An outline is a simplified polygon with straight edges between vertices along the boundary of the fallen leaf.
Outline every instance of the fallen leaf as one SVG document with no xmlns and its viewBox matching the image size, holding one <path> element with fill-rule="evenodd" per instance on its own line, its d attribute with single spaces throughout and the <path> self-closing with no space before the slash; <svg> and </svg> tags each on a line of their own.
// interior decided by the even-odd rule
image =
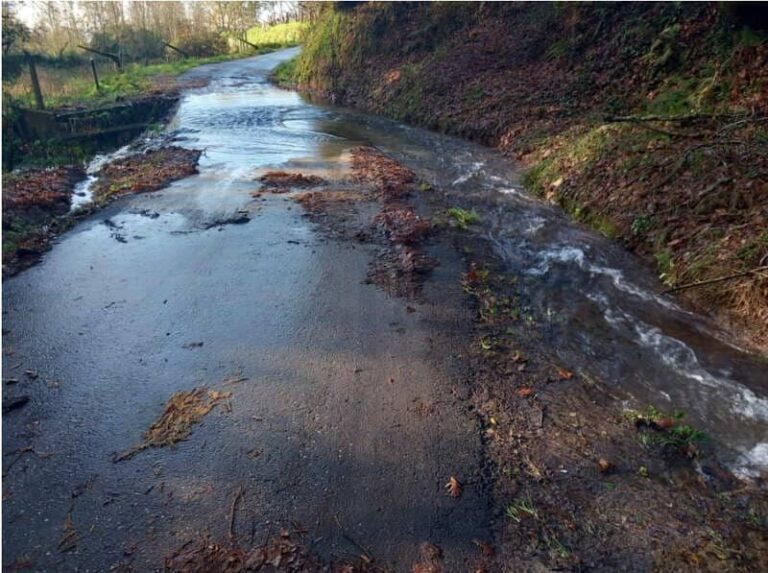
<svg viewBox="0 0 768 573">
<path fill-rule="evenodd" d="M 451 496 L 452 497 L 457 498 L 461 496 L 462 490 L 462 486 L 460 482 L 453 476 L 451 476 L 448 482 L 445 486 Z"/>
<path fill-rule="evenodd" d="M 412 573 L 439 573 L 440 569 L 436 564 L 430 563 L 415 563 L 411 569 Z"/>
<path fill-rule="evenodd" d="M 485 557 L 493 557 L 494 553 L 494 549 L 492 545 L 485 541 L 476 539 L 472 541 L 480 550 Z"/>
<path fill-rule="evenodd" d="M 613 464 L 609 461 L 603 458 L 600 458 L 597 463 L 598 465 L 598 469 L 601 473 L 605 473 L 609 471 L 613 466 Z"/>
<path fill-rule="evenodd" d="M 572 378 L 573 377 L 573 373 L 561 367 L 557 366 L 556 365 L 557 372 L 559 377 L 564 380 L 568 380 Z"/>
<path fill-rule="evenodd" d="M 427 559 L 433 561 L 442 559 L 443 555 L 442 549 L 436 545 L 429 542 L 425 542 L 421 544 L 420 549 L 422 556 Z"/>
<path fill-rule="evenodd" d="M 535 388 L 531 387 L 523 387 L 518 389 L 517 393 L 522 397 L 527 397 L 533 394 Z"/>
<path fill-rule="evenodd" d="M 514 363 L 522 363 L 527 361 L 527 359 L 521 354 L 519 350 L 516 350 L 512 356 L 511 358 Z"/>
</svg>

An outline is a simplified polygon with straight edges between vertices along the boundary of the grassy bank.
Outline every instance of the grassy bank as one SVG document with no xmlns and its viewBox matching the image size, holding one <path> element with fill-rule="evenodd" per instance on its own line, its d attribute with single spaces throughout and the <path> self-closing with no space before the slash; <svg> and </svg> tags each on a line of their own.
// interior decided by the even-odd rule
<svg viewBox="0 0 768 573">
<path fill-rule="evenodd" d="M 561 206 L 578 219 L 625 244 L 653 264 L 667 287 L 687 287 L 680 292 L 694 307 L 713 314 L 755 347 L 768 348 L 768 161 L 768 44 L 765 33 L 744 25 L 759 18 L 740 7 L 709 4 L 507 4 L 433 3 L 422 5 L 376 3 L 342 11 L 328 9 L 308 34 L 301 57 L 277 70 L 276 79 L 334 97 L 336 101 L 495 146 L 529 166 L 528 188 Z"/>
<path fill-rule="evenodd" d="M 309 23 L 302 21 L 294 21 L 285 23 L 277 24 L 267 27 L 257 26 L 252 28 L 247 31 L 246 38 L 252 44 L 263 46 L 270 46 L 275 45 L 284 47 L 295 46 L 302 42 L 309 27 Z"/>
<path fill-rule="evenodd" d="M 172 62 L 145 65 L 136 63 L 128 64 L 120 73 L 110 65 L 104 64 L 99 66 L 99 90 L 95 85 L 89 64 L 72 68 L 39 68 L 38 73 L 46 107 L 53 108 L 64 106 L 95 106 L 113 102 L 118 98 L 132 97 L 166 89 L 172 79 L 197 66 L 245 57 L 247 54 L 225 54 L 204 58 L 188 58 Z M 12 102 L 25 107 L 34 107 L 34 97 L 28 75 L 24 74 L 13 83 L 4 83 L 4 93 Z M 270 52 L 276 48 L 264 48 L 254 51 L 246 56 Z"/>
</svg>

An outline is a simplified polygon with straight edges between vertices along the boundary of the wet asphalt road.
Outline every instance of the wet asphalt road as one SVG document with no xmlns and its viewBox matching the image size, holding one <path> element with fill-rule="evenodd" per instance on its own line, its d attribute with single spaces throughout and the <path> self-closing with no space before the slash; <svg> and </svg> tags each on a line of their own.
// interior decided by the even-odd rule
<svg viewBox="0 0 768 573">
<path fill-rule="evenodd" d="M 460 303 L 459 260 L 448 249 L 441 250 L 442 265 L 425 287 L 424 300 L 408 312 L 405 301 L 390 297 L 364 281 L 370 254 L 365 247 L 324 240 L 290 200 L 276 195 L 255 203 L 249 194 L 259 186 L 252 181 L 261 168 L 293 166 L 334 175 L 346 168 L 338 162 L 343 150 L 359 143 L 313 131 L 311 108 L 295 94 L 277 90 L 266 83 L 265 72 L 291 52 L 223 64 L 193 73 L 212 75 L 210 87 L 187 94 L 171 127 L 184 145 L 206 149 L 198 175 L 178 182 L 158 193 L 124 199 L 85 221 L 61 239 L 39 264 L 4 284 L 4 373 L 23 380 L 4 394 L 27 394 L 32 402 L 4 417 L 3 562 L 28 560 L 35 571 L 103 571 L 119 563 L 142 571 L 160 569 L 165 555 L 202 534 L 226 540 L 232 499 L 240 486 L 245 489 L 244 506 L 237 514 L 236 531 L 246 543 L 261 541 L 280 526 L 302 525 L 308 532 L 305 542 L 327 559 L 359 556 L 349 537 L 366 546 L 379 562 L 403 571 L 417 558 L 419 542 L 430 541 L 443 547 L 447 566 L 461 569 L 464 558 L 477 552 L 471 540 L 490 537 L 489 505 L 481 487 L 482 451 L 475 418 L 460 399 L 467 383 L 459 361 L 464 331 L 472 318 Z M 112 455 L 137 443 L 173 393 L 201 386 L 232 391 L 231 412 L 218 406 L 176 447 L 147 450 L 124 462 L 112 463 Z M 469 483 L 460 501 L 448 496 L 443 487 L 451 474 Z M 77 536 L 74 548 L 64 552 L 60 546 L 68 514 Z M 225 224 L 242 209 L 251 219 L 246 224 Z M 248 379 L 225 387 L 220 382 L 235 374 Z M 28 368 L 39 375 L 34 379 L 22 374 Z M 12 453 L 30 446 L 35 452 Z"/>
</svg>

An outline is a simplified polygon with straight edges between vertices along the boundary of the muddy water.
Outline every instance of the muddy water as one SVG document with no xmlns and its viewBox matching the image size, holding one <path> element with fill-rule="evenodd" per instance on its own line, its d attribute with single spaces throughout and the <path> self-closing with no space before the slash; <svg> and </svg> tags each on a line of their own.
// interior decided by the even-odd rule
<svg viewBox="0 0 768 573">
<path fill-rule="evenodd" d="M 169 131 L 176 144 L 204 150 L 198 176 L 179 181 L 159 193 L 125 199 L 85 221 L 60 241 L 41 263 L 4 284 L 4 376 L 20 378 L 3 395 L 29 394 L 32 402 L 4 418 L 4 556 L 7 561 L 28 557 L 34 570 L 102 570 L 123 562 L 145 571 L 160 568 L 163 556 L 201 533 L 226 538 L 232 495 L 243 484 L 246 501 L 236 520 L 237 534 L 258 543 L 279 525 L 294 522 L 309 530 L 307 544 L 328 558 L 359 555 L 351 538 L 367 546 L 379 561 L 403 570 L 416 558 L 418 543 L 429 540 L 444 548 L 448 570 L 466 570 L 474 539 L 488 538 L 493 519 L 483 485 L 481 447 L 475 420 L 459 399 L 466 389 L 461 357 L 464 330 L 471 320 L 456 279 L 463 266 L 457 255 L 437 242 L 432 252 L 441 262 L 415 311 L 366 283 L 367 248 L 323 239 L 285 196 L 253 202 L 254 178 L 267 168 L 297 169 L 331 176 L 345 172 L 345 150 L 362 143 L 376 145 L 405 162 L 446 192 L 451 203 L 479 209 L 486 243 L 518 280 L 523 309 L 559 360 L 577 373 L 604 378 L 627 405 L 685 409 L 691 421 L 709 431 L 726 461 L 745 474 L 768 466 L 766 364 L 734 346 L 704 318 L 682 311 L 672 298 L 656 296 L 662 285 L 635 258 L 521 192 L 515 168 L 491 151 L 461 141 L 340 109 L 311 105 L 294 93 L 275 89 L 266 80 L 266 72 L 293 52 L 288 52 L 201 68 L 189 74 L 211 76 L 210 86 L 186 93 Z M 202 385 L 233 391 L 231 412 L 218 407 L 178 447 L 145 451 L 128 461 L 112 464 L 112 454 L 136 444 L 172 393 Z M 468 482 L 460 502 L 446 496 L 442 486 L 451 474 Z M 68 514 L 77 533 L 76 547 L 62 553 L 60 544 Z M 235 374 L 248 380 L 224 387 L 220 381 Z M 30 445 L 35 452 L 13 453 Z"/>
</svg>

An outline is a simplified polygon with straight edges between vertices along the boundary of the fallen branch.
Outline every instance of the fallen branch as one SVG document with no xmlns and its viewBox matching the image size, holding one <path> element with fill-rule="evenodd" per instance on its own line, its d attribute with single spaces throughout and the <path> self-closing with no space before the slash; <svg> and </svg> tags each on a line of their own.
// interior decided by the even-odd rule
<svg viewBox="0 0 768 573">
<path fill-rule="evenodd" d="M 651 115 L 643 116 L 634 115 L 626 116 L 605 116 L 604 121 L 609 123 L 622 122 L 631 122 L 635 123 L 650 122 L 682 122 L 707 120 L 719 118 L 742 118 L 745 114 L 700 114 L 695 114 L 672 116 Z"/>
<path fill-rule="evenodd" d="M 685 284 L 662 291 L 661 294 L 667 294 L 691 288 L 713 284 L 756 274 L 762 272 L 768 271 L 768 265 L 745 271 L 725 276 Z"/>
<path fill-rule="evenodd" d="M 88 51 L 102 56 L 108 58 L 113 61 L 118 69 L 122 69 L 122 64 L 119 56 L 111 53 L 105 52 L 82 45 L 78 45 L 78 48 Z"/>
<path fill-rule="evenodd" d="M 183 56 L 185 58 L 190 58 L 189 54 L 185 51 L 167 42 L 164 42 L 164 46 L 168 47 L 169 48 Z"/>
<path fill-rule="evenodd" d="M 699 132 L 695 133 L 686 133 L 668 130 L 664 129 L 638 122 L 638 127 L 654 132 L 658 133 L 672 137 L 682 137 L 687 138 L 702 139 L 707 137 L 710 135 L 703 133 Z"/>
</svg>

